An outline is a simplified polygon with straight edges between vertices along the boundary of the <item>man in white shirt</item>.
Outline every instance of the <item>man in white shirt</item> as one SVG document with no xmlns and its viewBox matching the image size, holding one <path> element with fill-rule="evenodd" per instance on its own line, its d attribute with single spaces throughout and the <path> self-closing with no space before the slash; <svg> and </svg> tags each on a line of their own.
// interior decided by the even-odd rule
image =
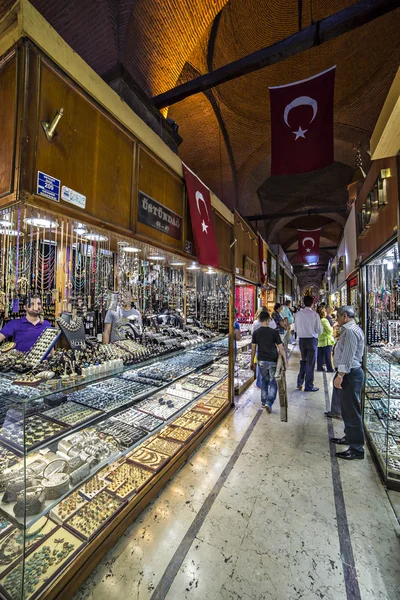
<svg viewBox="0 0 400 600">
<path fill-rule="evenodd" d="M 305 381 L 304 391 L 309 391 L 316 392 L 319 388 L 314 387 L 314 373 L 318 344 L 318 336 L 323 330 L 320 317 L 312 308 L 314 301 L 312 296 L 304 296 L 304 302 L 305 308 L 297 313 L 294 326 L 299 340 L 299 346 L 301 354 L 300 368 L 297 380 L 297 388 L 301 390 Z"/>
</svg>

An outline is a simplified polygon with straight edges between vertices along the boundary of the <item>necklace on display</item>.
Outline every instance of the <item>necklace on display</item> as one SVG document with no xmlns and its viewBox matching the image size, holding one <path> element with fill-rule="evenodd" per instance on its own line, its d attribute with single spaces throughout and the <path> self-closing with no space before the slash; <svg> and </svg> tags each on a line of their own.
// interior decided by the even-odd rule
<svg viewBox="0 0 400 600">
<path fill-rule="evenodd" d="M 76 332 L 80 330 L 82 325 L 82 318 L 78 317 L 77 317 L 68 321 L 63 317 L 62 316 L 57 319 L 57 321 L 60 326 L 68 331 L 72 332 Z"/>
</svg>

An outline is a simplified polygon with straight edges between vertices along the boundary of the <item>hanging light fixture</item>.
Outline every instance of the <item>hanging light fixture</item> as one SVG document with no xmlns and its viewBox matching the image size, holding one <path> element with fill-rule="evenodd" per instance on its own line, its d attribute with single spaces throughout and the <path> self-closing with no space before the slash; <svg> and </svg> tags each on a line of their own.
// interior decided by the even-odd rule
<svg viewBox="0 0 400 600">
<path fill-rule="evenodd" d="M 95 241 L 99 242 L 104 241 L 108 241 L 108 239 L 106 236 L 96 233 L 87 233 L 84 237 L 85 240 L 91 241 Z"/>
<path fill-rule="evenodd" d="M 33 227 L 46 228 L 58 228 L 59 224 L 55 221 L 48 219 L 37 217 L 31 217 L 23 219 L 25 224 L 32 225 Z"/>
<path fill-rule="evenodd" d="M 123 246 L 122 249 L 124 252 L 131 253 L 137 253 L 141 252 L 141 249 L 136 247 L 130 246 L 126 245 L 128 246 Z"/>
</svg>

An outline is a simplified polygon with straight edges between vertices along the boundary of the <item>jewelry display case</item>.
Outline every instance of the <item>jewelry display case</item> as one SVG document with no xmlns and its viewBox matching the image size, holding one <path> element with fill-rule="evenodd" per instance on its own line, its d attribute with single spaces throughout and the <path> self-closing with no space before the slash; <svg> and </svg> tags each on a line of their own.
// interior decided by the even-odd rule
<svg viewBox="0 0 400 600">
<path fill-rule="evenodd" d="M 254 382 L 254 373 L 251 369 L 251 345 L 252 341 L 251 330 L 251 326 L 241 325 L 241 329 L 242 339 L 237 344 L 237 355 L 235 365 L 234 381 L 235 387 L 235 394 L 240 395 Z"/>
<path fill-rule="evenodd" d="M 393 243 L 371 260 L 364 268 L 364 276 L 366 304 L 366 378 L 364 396 L 364 426 L 366 435 L 384 481 L 387 488 L 400 490 L 400 310 L 399 267 L 397 246 Z"/>
<path fill-rule="evenodd" d="M 378 463 L 386 484 L 388 488 L 400 490 L 400 364 L 395 356 L 386 347 L 380 348 L 368 348 L 367 354 L 366 367 L 367 374 L 365 387 L 364 418 L 365 431 Z"/>
<path fill-rule="evenodd" d="M 193 348 L 123 368 L 119 373 L 69 387 L 55 394 L 47 390 L 43 384 L 35 388 L 12 384 L 12 375 L 2 375 L 0 382 L 5 391 L 1 398 L 0 443 L 0 595 L 13 600 L 56 597 L 56 590 L 67 589 L 70 581 L 106 537 L 116 535 L 122 521 L 127 526 L 167 481 L 212 427 L 229 410 L 228 373 L 229 369 L 228 338 L 221 337 Z"/>
</svg>

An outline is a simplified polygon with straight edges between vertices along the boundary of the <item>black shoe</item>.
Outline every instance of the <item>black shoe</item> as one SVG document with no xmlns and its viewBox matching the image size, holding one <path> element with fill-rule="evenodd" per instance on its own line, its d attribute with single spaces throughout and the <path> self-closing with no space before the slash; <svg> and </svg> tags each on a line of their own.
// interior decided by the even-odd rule
<svg viewBox="0 0 400 600">
<path fill-rule="evenodd" d="M 348 449 L 343 452 L 338 452 L 336 453 L 336 457 L 341 458 L 346 460 L 363 459 L 364 459 L 364 451 L 358 451 L 350 447 Z"/>
<path fill-rule="evenodd" d="M 340 414 L 332 413 L 331 411 L 327 411 L 323 414 L 328 418 L 334 418 L 342 420 L 342 418 Z"/>
<path fill-rule="evenodd" d="M 335 444 L 340 445 L 348 445 L 349 443 L 345 436 L 341 437 L 343 438 L 330 438 L 330 441 Z"/>
<path fill-rule="evenodd" d="M 302 385 L 297 385 L 297 389 L 300 390 L 302 390 Z"/>
<path fill-rule="evenodd" d="M 314 387 L 310 389 L 306 389 L 303 391 L 308 392 L 315 392 L 319 391 L 319 388 L 318 387 Z"/>
</svg>

